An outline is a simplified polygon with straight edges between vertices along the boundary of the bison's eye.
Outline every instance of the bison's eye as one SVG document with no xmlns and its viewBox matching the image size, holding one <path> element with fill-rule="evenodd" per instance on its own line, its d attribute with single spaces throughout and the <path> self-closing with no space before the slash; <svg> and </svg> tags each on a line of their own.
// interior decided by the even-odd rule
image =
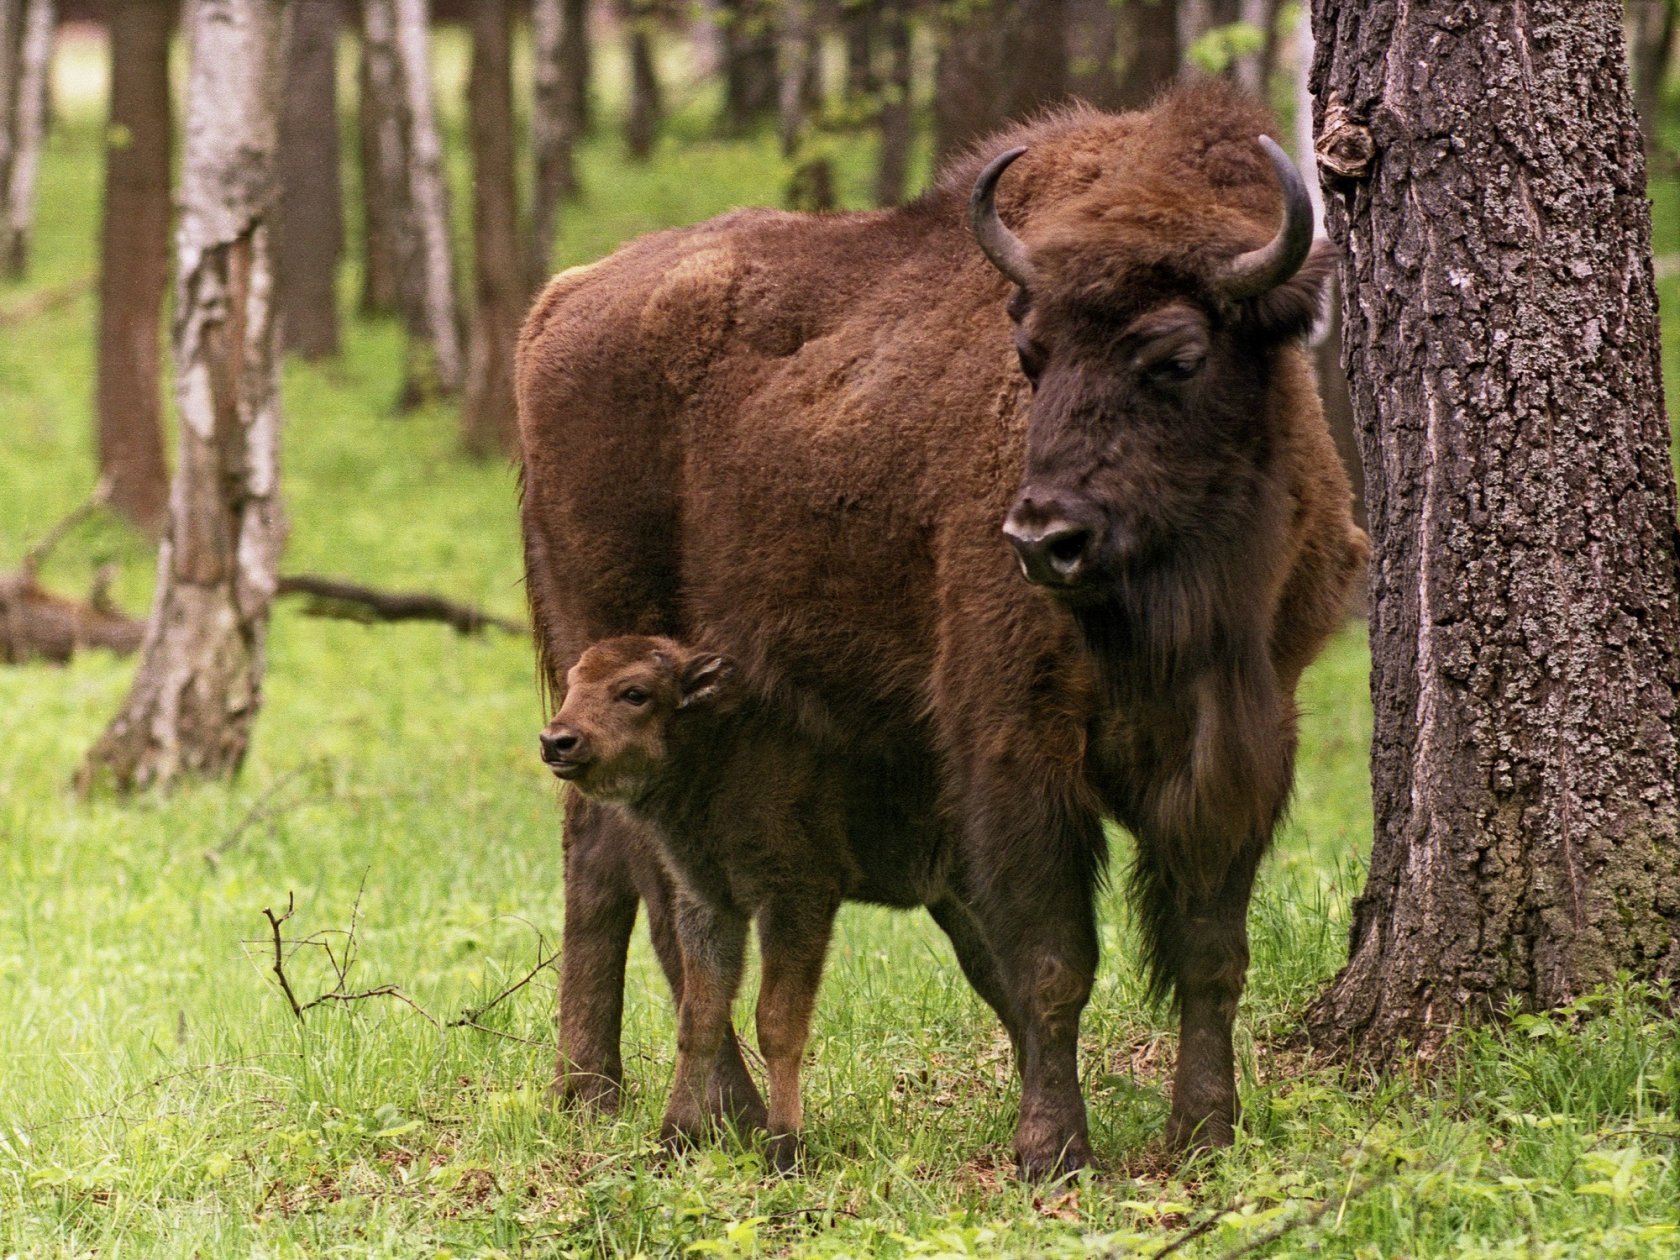
<svg viewBox="0 0 1680 1260">
<path fill-rule="evenodd" d="M 619 698 L 624 702 L 634 706 L 641 706 L 647 703 L 649 696 L 645 690 L 635 687 L 631 687 L 622 692 Z"/>
<path fill-rule="evenodd" d="M 1166 386 L 1178 385 L 1189 381 L 1202 371 L 1206 361 L 1205 352 L 1187 352 L 1170 356 L 1149 365 L 1145 370 L 1150 382 Z"/>
<path fill-rule="evenodd" d="M 1025 334 L 1018 332 L 1015 341 L 1018 358 L 1022 372 L 1030 382 L 1036 385 L 1044 367 L 1047 356 L 1041 347 L 1030 340 Z"/>
</svg>

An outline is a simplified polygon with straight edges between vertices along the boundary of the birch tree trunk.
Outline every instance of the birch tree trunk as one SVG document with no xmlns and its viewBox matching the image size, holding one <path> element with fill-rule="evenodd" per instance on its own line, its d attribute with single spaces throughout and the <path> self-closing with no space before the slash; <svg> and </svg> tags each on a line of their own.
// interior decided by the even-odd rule
<svg viewBox="0 0 1680 1260">
<path fill-rule="evenodd" d="M 281 209 L 276 234 L 276 271 L 282 346 L 313 360 L 338 354 L 337 275 L 343 248 L 343 224 L 336 61 L 340 0 L 293 0 L 279 146 Z"/>
<path fill-rule="evenodd" d="M 588 90 L 584 84 L 568 82 L 568 77 L 582 72 L 576 49 L 588 45 L 578 31 L 587 21 L 586 0 L 532 0 L 533 98 L 531 129 L 534 169 L 531 216 L 526 265 L 528 289 L 535 292 L 548 278 L 561 200 L 577 195 L 579 189 L 573 151 L 582 132 L 583 121 L 579 103 Z"/>
<path fill-rule="evenodd" d="M 1373 1063 L 1436 1050 L 1452 1025 L 1517 1004 L 1533 1010 L 1565 1002 L 1625 970 L 1639 977 L 1674 975 L 1680 960 L 1680 603 L 1674 483 L 1663 403 L 1643 157 L 1629 92 L 1620 5 L 1603 0 L 1496 0 L 1446 19 L 1393 0 L 1314 0 L 1320 164 L 1337 180 L 1328 208 L 1332 233 L 1345 250 L 1344 349 L 1364 458 L 1371 530 L 1374 847 L 1368 884 L 1354 907 L 1349 963 L 1308 1015 L 1317 1044 Z"/>
<path fill-rule="evenodd" d="M 83 790 L 106 781 L 123 790 L 163 786 L 185 775 L 226 778 L 239 769 L 260 704 L 268 621 L 285 529 L 279 494 L 279 387 L 268 220 L 274 192 L 282 7 L 269 0 L 192 0 L 187 11 L 190 68 L 177 256 L 177 294 L 174 346 L 180 445 L 167 531 L 159 551 L 157 591 L 134 684 L 121 710 L 90 752 L 78 777 Z"/>
<path fill-rule="evenodd" d="M 101 476 L 110 487 L 107 502 L 143 531 L 154 536 L 161 532 L 167 513 L 169 485 L 164 449 L 161 394 L 162 316 L 169 277 L 173 120 L 169 84 L 169 49 L 177 6 L 174 0 L 141 0 L 112 7 L 107 21 L 110 46 L 110 103 L 106 136 L 106 169 L 100 249 L 97 393 L 97 445 Z"/>
<path fill-rule="evenodd" d="M 360 308 L 364 314 L 383 315 L 399 310 L 396 251 L 393 220 L 399 210 L 394 203 L 400 192 L 401 124 L 400 94 L 395 80 L 395 59 L 389 10 L 365 0 L 359 5 L 361 20 L 357 110 L 361 204 L 363 217 L 363 270 Z"/>
<path fill-rule="evenodd" d="M 523 282 L 518 236 L 511 64 L 512 11 L 509 0 L 475 0 L 471 20 L 473 48 L 469 87 L 469 123 L 474 164 L 474 214 L 475 297 L 463 415 L 463 444 L 469 454 L 481 457 L 514 451 L 516 428 L 512 359 L 527 295 Z"/>
<path fill-rule="evenodd" d="M 41 151 L 45 140 L 48 87 L 56 24 L 54 0 L 28 0 L 23 9 L 14 79 L 0 79 L 0 91 L 13 95 L 8 114 L 9 141 L 0 171 L 0 186 L 4 193 L 4 205 L 0 207 L 0 274 L 19 279 L 26 273 L 35 211 L 35 194 Z"/>
</svg>

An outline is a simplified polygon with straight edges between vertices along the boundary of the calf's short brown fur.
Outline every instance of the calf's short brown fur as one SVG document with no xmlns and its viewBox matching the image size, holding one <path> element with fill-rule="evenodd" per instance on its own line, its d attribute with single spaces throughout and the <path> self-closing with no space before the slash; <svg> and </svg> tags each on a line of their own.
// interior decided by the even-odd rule
<svg viewBox="0 0 1680 1260">
<path fill-rule="evenodd" d="M 1180 1146 L 1230 1142 L 1236 1107 L 1230 1032 L 1248 963 L 1245 916 L 1256 868 L 1284 808 L 1293 775 L 1296 681 L 1338 622 L 1365 550 L 1301 344 L 1329 261 L 1293 230 L 1305 191 L 1261 150 L 1264 112 L 1218 84 L 1180 90 L 1149 112 L 1113 116 L 1072 108 L 995 137 L 952 166 L 925 197 L 896 211 L 816 216 L 748 210 L 636 241 L 596 265 L 557 276 L 532 309 L 519 349 L 524 541 L 539 651 L 555 693 L 588 642 L 621 634 L 664 635 L 728 652 L 748 693 L 818 750 L 871 761 L 908 784 L 926 776 L 954 853 L 955 889 L 992 962 L 1022 1081 L 1016 1155 L 1029 1176 L 1077 1166 L 1091 1158 L 1077 1068 L 1078 1024 L 1098 963 L 1093 898 L 1106 858 L 1102 819 L 1117 819 L 1137 841 L 1132 886 L 1153 981 L 1179 1006 L 1181 1037 L 1167 1137 Z M 615 806 L 568 813 L 566 952 L 560 1015 L 562 1088 L 609 1099 L 616 1089 L 623 953 L 636 908 L 638 825 Z M 985 171 L 980 253 L 964 217 L 991 156 L 1025 146 L 1012 167 Z M 656 943 L 671 936 L 656 886 L 649 907 Z M 743 1084 L 720 1067 L 716 1093 Z M 1250 267 L 1257 252 L 1288 266 Z"/>
<path fill-rule="evenodd" d="M 592 801 L 613 803 L 647 826 L 672 881 L 683 972 L 675 1082 L 663 1125 L 666 1139 L 692 1137 L 725 1113 L 711 1086 L 729 1049 L 729 1011 L 740 983 L 748 921 L 756 923 L 763 965 L 755 1025 L 767 1072 L 772 1159 L 784 1171 L 796 1161 L 801 1123 L 800 1068 L 833 921 L 842 899 L 902 906 L 928 904 L 947 927 L 982 992 L 1001 1005 L 988 959 L 946 886 L 946 857 L 932 800 L 888 793 L 863 763 L 826 754 L 785 728 L 740 691 L 730 659 L 661 638 L 620 637 L 593 644 L 568 672 L 565 702 L 541 735 L 543 756 L 555 773 Z"/>
</svg>

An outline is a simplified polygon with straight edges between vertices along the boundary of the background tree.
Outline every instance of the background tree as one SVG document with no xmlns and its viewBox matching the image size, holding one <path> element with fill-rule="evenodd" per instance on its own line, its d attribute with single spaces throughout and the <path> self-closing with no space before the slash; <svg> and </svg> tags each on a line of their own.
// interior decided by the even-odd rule
<svg viewBox="0 0 1680 1260">
<path fill-rule="evenodd" d="M 996 0 L 975 0 L 950 9 L 940 31 L 941 42 L 935 70 L 934 141 L 936 158 L 941 161 L 1009 119 L 1019 118 L 1044 105 L 1064 98 L 1068 90 L 1067 0 L 1025 0 L 1007 5 Z"/>
<path fill-rule="evenodd" d="M 1349 963 L 1308 1016 L 1316 1042 L 1375 1062 L 1438 1046 L 1451 1025 L 1516 1001 L 1537 1009 L 1564 1002 L 1626 970 L 1638 976 L 1672 975 L 1680 965 L 1680 598 L 1673 475 L 1663 403 L 1643 154 L 1628 87 L 1620 5 L 1601 0 L 1506 0 L 1481 6 L 1472 22 L 1417 21 L 1399 0 L 1314 0 L 1320 162 L 1338 181 L 1328 209 L 1332 233 L 1345 251 L 1344 347 L 1365 464 L 1373 550 L 1371 618 L 1375 840 L 1369 881 L 1354 908 Z"/>
<path fill-rule="evenodd" d="M 774 0 L 718 0 L 716 9 L 724 94 L 723 129 L 730 134 L 740 134 L 776 112 L 779 98 Z"/>
<path fill-rule="evenodd" d="M 534 292 L 548 277 L 560 203 L 580 190 L 574 163 L 574 147 L 583 133 L 588 89 L 588 0 L 532 0 L 533 61 L 531 134 L 534 168 L 526 282 Z"/>
<path fill-rule="evenodd" d="M 1176 76 L 1182 63 L 1180 36 L 1179 0 L 1128 0 L 1120 11 L 1121 23 L 1120 41 L 1125 59 L 1114 104 L 1117 108 L 1134 109 L 1146 107 Z"/>
<path fill-rule="evenodd" d="M 336 51 L 340 21 L 339 0 L 295 0 L 290 21 L 279 147 L 281 202 L 275 239 L 279 317 L 283 347 L 313 360 L 338 354 L 337 272 L 344 241 L 337 96 Z"/>
<path fill-rule="evenodd" d="M 49 80 L 56 21 L 54 0 L 0 0 L 0 273 L 17 279 L 26 273 L 35 208 L 36 181 L 46 129 Z"/>
<path fill-rule="evenodd" d="M 1680 17 L 1680 0 L 1630 0 L 1628 5 L 1632 71 L 1636 107 L 1644 138 L 1648 164 L 1662 152 L 1660 125 L 1662 98 L 1674 49 L 1677 21 Z"/>
<path fill-rule="evenodd" d="M 512 5 L 509 0 L 476 0 L 471 11 L 472 59 L 468 90 L 470 144 L 473 156 L 473 205 L 475 296 L 463 413 L 463 441 L 466 451 L 479 457 L 514 451 L 516 416 L 513 388 L 513 354 L 527 295 L 519 243 L 515 164 L 512 71 Z"/>
<path fill-rule="evenodd" d="M 644 161 L 651 156 L 655 139 L 663 117 L 663 98 L 655 61 L 653 39 L 658 14 L 656 5 L 650 0 L 620 0 L 619 6 L 629 68 L 629 97 L 625 119 L 625 145 L 627 154 L 635 160 Z"/>
<path fill-rule="evenodd" d="M 875 201 L 878 206 L 895 206 L 905 200 L 909 158 L 914 129 L 913 29 L 911 21 L 911 0 L 882 0 L 877 28 L 885 59 L 885 66 L 879 80 L 879 156 L 875 181 Z"/>
<path fill-rule="evenodd" d="M 370 194 L 380 195 L 381 238 L 390 248 L 398 304 L 410 334 L 402 397 L 405 406 L 460 391 L 463 369 L 441 136 L 437 121 L 430 67 L 429 7 L 426 0 L 363 0 L 364 84 L 372 117 L 363 134 L 374 150 L 363 164 L 377 172 L 369 182 Z"/>
<path fill-rule="evenodd" d="M 109 14 L 110 64 L 109 111 L 105 137 L 105 183 L 100 244 L 98 361 L 96 409 L 99 468 L 108 490 L 106 501 L 146 533 L 161 532 L 168 501 L 168 471 L 165 458 L 160 385 L 163 304 L 168 284 L 173 125 L 168 66 L 170 43 L 177 10 L 176 0 L 141 0 L 112 6 Z"/>
<path fill-rule="evenodd" d="M 174 347 L 180 445 L 168 527 L 159 551 L 156 595 L 135 680 L 121 710 L 88 755 L 79 777 L 83 787 L 108 780 L 124 790 L 166 784 L 182 775 L 229 776 L 240 767 L 261 700 L 268 618 L 285 531 L 279 493 L 279 389 L 277 339 L 271 304 L 270 226 L 278 113 L 280 7 L 267 0 L 191 0 L 187 12 L 190 65 L 177 256 L 177 296 Z"/>
</svg>

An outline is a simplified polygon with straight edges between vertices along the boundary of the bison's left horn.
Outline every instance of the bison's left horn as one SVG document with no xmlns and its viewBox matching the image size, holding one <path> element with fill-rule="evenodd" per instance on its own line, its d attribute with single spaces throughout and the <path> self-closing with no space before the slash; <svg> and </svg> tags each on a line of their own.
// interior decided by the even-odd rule
<svg viewBox="0 0 1680 1260">
<path fill-rule="evenodd" d="M 1310 198 L 1301 176 L 1287 154 L 1269 137 L 1262 135 L 1257 138 L 1276 169 L 1284 196 L 1284 221 L 1276 236 L 1264 246 L 1241 254 L 1231 261 L 1217 280 L 1220 291 L 1228 298 L 1238 300 L 1255 297 L 1272 289 L 1294 275 L 1308 257 L 1314 233 L 1314 218 Z"/>
<path fill-rule="evenodd" d="M 1002 274 L 1023 289 L 1032 289 L 1033 269 L 1025 244 L 1001 222 L 994 201 L 996 184 L 1004 170 L 1027 150 L 1023 146 L 1004 152 L 991 161 L 978 177 L 971 196 L 969 220 L 972 231 L 983 253 Z"/>
</svg>

